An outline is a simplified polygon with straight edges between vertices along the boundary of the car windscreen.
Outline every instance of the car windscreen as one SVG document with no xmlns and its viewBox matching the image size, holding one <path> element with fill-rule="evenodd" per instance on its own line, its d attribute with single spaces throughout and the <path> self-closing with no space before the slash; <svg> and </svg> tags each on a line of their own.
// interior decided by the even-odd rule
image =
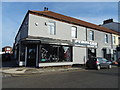
<svg viewBox="0 0 120 90">
<path fill-rule="evenodd" d="M 102 60 L 106 62 L 109 60 L 103 58 Z"/>
</svg>

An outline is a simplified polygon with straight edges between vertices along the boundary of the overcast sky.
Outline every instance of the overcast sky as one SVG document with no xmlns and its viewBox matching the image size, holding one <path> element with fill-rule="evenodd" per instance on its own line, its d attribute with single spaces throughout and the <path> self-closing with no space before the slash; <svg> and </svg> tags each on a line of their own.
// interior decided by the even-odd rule
<svg viewBox="0 0 120 90">
<path fill-rule="evenodd" d="M 49 8 L 49 10 L 65 15 L 73 17 L 89 22 L 99 25 L 100 24 L 102 24 L 103 20 L 110 19 L 108 18 L 113 18 L 116 23 L 118 20 L 118 3 L 116 2 L 43 2 L 45 3 L 41 2 L 3 2 L 2 5 L 2 38 L 2 47 L 5 46 L 13 46 L 14 39 L 16 34 L 17 33 L 20 26 L 22 22 L 24 17 L 28 10 L 36 10 L 43 11 L 44 6 Z"/>
</svg>

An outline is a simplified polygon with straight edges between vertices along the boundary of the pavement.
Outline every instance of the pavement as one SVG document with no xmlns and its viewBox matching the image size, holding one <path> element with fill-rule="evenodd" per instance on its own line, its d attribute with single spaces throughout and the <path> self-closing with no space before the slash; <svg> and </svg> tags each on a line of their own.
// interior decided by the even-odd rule
<svg viewBox="0 0 120 90">
<path fill-rule="evenodd" d="M 72 67 L 73 66 L 66 66 L 52 67 L 45 67 L 41 68 L 27 67 L 20 67 L 17 65 L 15 60 L 9 60 L 11 61 L 6 61 L 2 62 L 2 65 L 0 69 L 0 73 L 2 73 L 2 77 L 6 77 L 17 76 L 22 76 L 27 75 L 40 73 L 38 74 L 42 73 L 55 72 L 59 72 L 62 71 L 60 72 L 66 71 L 77 70 L 81 70 L 85 67 L 82 66 L 82 68 L 80 65 Z"/>
<path fill-rule="evenodd" d="M 0 69 L 0 73 L 1 72 L 3 77 L 19 76 L 21 76 L 33 74 L 37 74 L 40 73 L 38 74 L 42 73 L 57 72 L 74 71 L 72 70 L 83 70 L 86 68 L 83 66 L 72 66 L 74 67 L 70 66 L 62 66 L 60 67 L 49 67 L 39 68 L 25 67 L 11 67 L 7 68 L 9 67 L 5 68 L 5 67 Z"/>
<path fill-rule="evenodd" d="M 53 67 L 46 67 L 40 68 L 26 67 L 9 67 L 5 68 L 5 67 L 0 69 L 1 74 L 2 72 L 2 77 L 6 77 L 17 76 L 23 76 L 27 75 L 40 74 L 44 73 L 57 72 L 73 71 L 76 70 L 74 71 L 80 70 L 78 71 L 82 71 L 86 70 L 85 66 L 75 65 L 77 66 L 67 66 Z M 112 67 L 118 67 L 114 65 L 113 65 Z"/>
</svg>

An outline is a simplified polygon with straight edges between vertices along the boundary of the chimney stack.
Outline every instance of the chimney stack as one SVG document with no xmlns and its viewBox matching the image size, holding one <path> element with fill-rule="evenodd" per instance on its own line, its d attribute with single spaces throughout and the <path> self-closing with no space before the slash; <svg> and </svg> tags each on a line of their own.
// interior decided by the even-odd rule
<svg viewBox="0 0 120 90">
<path fill-rule="evenodd" d="M 46 7 L 44 7 L 44 11 L 48 11 L 48 8 Z"/>
<path fill-rule="evenodd" d="M 106 19 L 108 20 L 104 20 L 103 23 L 104 24 L 110 23 L 113 22 L 113 19 Z"/>
</svg>

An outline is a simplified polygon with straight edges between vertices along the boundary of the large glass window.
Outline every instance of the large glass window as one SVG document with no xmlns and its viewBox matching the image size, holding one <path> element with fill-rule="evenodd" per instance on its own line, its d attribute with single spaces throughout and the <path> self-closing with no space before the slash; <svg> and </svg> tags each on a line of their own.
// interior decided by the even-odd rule
<svg viewBox="0 0 120 90">
<path fill-rule="evenodd" d="M 90 35 L 89 33 L 90 36 L 90 40 L 94 40 L 94 31 L 90 31 Z"/>
<path fill-rule="evenodd" d="M 49 32 L 51 35 L 55 35 L 56 34 L 55 23 L 56 22 L 49 22 L 48 24 L 48 28 Z"/>
<path fill-rule="evenodd" d="M 40 61 L 41 63 L 52 62 L 71 62 L 72 61 L 71 54 L 72 50 L 71 52 L 71 47 L 67 46 L 63 46 L 53 45 L 49 45 L 45 44 L 41 46 L 41 56 Z"/>
<path fill-rule="evenodd" d="M 108 43 L 108 36 L 109 35 L 105 34 L 105 43 Z"/>
<path fill-rule="evenodd" d="M 71 30 L 71 34 L 72 38 L 77 38 L 77 27 L 72 27 Z"/>
</svg>

